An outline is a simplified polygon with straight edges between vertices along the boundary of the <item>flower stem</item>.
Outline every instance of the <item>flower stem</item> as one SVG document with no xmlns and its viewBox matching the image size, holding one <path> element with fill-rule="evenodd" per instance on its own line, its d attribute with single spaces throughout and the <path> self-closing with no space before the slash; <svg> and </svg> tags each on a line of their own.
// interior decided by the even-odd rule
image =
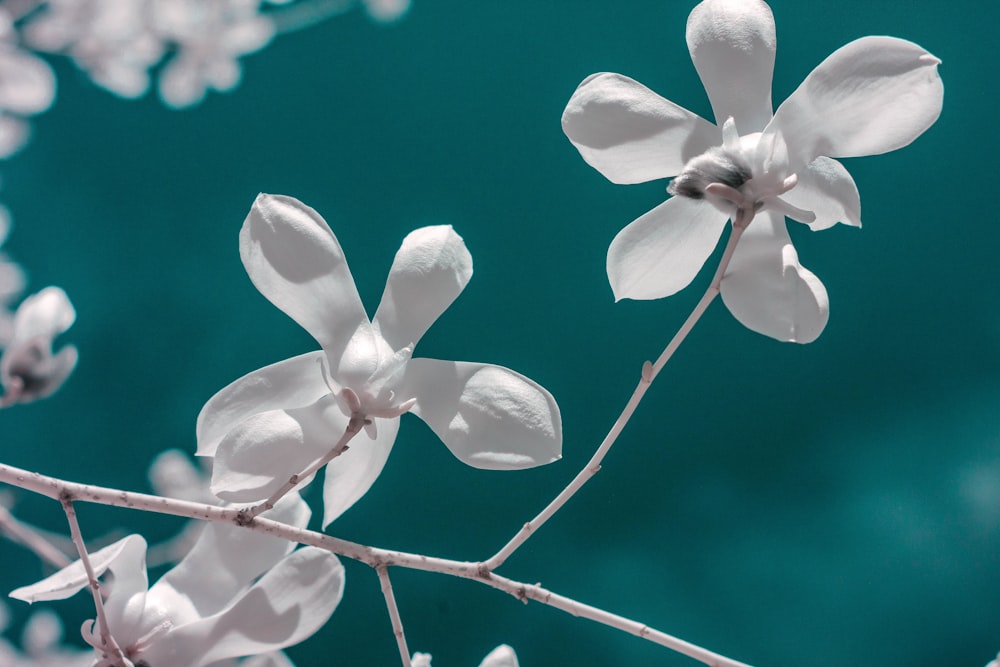
<svg viewBox="0 0 1000 667">
<path fill-rule="evenodd" d="M 346 451 L 350 440 L 359 432 L 366 422 L 362 416 L 354 415 L 350 420 L 344 434 L 329 452 L 313 463 L 300 473 L 292 475 L 289 480 L 265 501 L 255 506 L 243 509 L 241 513 L 247 521 L 252 520 L 260 514 L 273 508 L 277 502 L 303 480 L 307 479 L 332 460 Z"/>
<path fill-rule="evenodd" d="M 33 527 L 19 520 L 10 513 L 8 509 L 0 505 L 0 530 L 8 539 L 25 547 L 45 562 L 57 568 L 63 568 L 71 562 L 69 558 L 53 544 L 49 542 L 43 534 Z"/>
<path fill-rule="evenodd" d="M 628 632 L 641 638 L 675 650 L 715 667 L 746 667 L 744 664 L 687 643 L 645 625 L 575 601 L 534 585 L 501 577 L 485 569 L 482 563 L 452 560 L 367 546 L 261 517 L 248 523 L 242 519 L 238 509 L 70 482 L 0 463 L 0 481 L 63 502 L 63 498 L 203 520 L 233 523 L 249 530 L 321 549 L 362 562 L 374 568 L 394 566 L 452 576 L 479 582 L 502 591 L 525 602 L 531 600 Z"/>
<path fill-rule="evenodd" d="M 380 580 L 382 594 L 385 600 L 394 634 L 399 650 L 403 667 L 412 667 L 410 656 L 397 604 L 395 599 L 392 585 L 388 574 L 388 570 L 386 566 L 382 565 L 375 568 Z"/>
<path fill-rule="evenodd" d="M 294 4 L 287 8 L 278 9 L 264 14 L 272 22 L 276 34 L 286 34 L 308 28 L 336 16 L 344 14 L 353 8 L 357 4 L 356 0 L 308 0 Z"/>
<path fill-rule="evenodd" d="M 94 600 L 101 643 L 100 647 L 94 646 L 105 652 L 106 659 L 109 655 L 112 663 L 119 666 L 131 665 L 112 635 L 109 628 L 103 604 L 100 585 L 93 569 L 79 526 L 71 494 L 63 494 L 60 500 L 68 521 L 72 538 L 75 545 L 88 578 L 90 588 Z"/>
<path fill-rule="evenodd" d="M 729 264 L 736 246 L 753 216 L 753 210 L 740 208 L 735 216 L 732 230 L 718 267 L 708 288 L 680 328 L 654 363 L 645 362 L 639 381 L 626 405 L 590 460 L 574 478 L 536 517 L 524 524 L 505 546 L 483 563 L 485 570 L 493 571 L 501 565 L 595 475 L 601 468 L 601 463 L 632 416 L 652 382 L 681 344 L 713 300 L 720 292 L 722 279 Z"/>
</svg>

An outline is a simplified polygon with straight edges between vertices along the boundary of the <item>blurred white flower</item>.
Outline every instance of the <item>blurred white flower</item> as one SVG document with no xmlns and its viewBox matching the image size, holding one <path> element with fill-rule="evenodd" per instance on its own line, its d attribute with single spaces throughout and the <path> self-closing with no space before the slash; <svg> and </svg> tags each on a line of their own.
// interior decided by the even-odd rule
<svg viewBox="0 0 1000 667">
<path fill-rule="evenodd" d="M 47 0 L 39 12 L 31 17 L 23 30 L 25 42 L 36 50 L 66 55 L 98 85 L 122 97 L 135 98 L 145 93 L 149 87 L 149 71 L 163 56 L 165 47 L 162 39 L 156 33 L 149 21 L 152 8 L 151 0 Z"/>
<path fill-rule="evenodd" d="M 4 253 L 0 251 L 0 349 L 6 346 L 13 334 L 14 313 L 12 308 L 12 304 L 24 289 L 26 282 L 24 274 L 19 265 L 8 258 Z M 0 247 L 1 249 L 9 233 L 11 224 L 9 212 L 6 207 L 0 205 Z"/>
<path fill-rule="evenodd" d="M 255 371 L 225 387 L 207 402 L 198 419 L 198 456 L 214 456 L 212 491 L 225 501 L 252 502 L 268 498 L 290 478 L 327 454 L 353 418 L 369 421 L 365 432 L 326 466 L 324 527 L 361 497 L 379 475 L 394 443 L 401 413 L 411 411 L 426 422 L 456 457 L 477 468 L 518 469 L 549 463 L 561 455 L 561 424 L 557 404 L 544 388 L 511 370 L 496 365 L 411 358 L 413 348 L 434 321 L 462 291 L 472 275 L 472 260 L 462 240 L 450 226 L 425 227 L 408 234 L 395 257 L 376 316 L 369 321 L 337 238 L 319 214 L 294 198 L 261 194 L 256 200 L 239 235 L 241 256 L 252 282 L 268 299 L 306 329 L 323 348 Z"/>
<path fill-rule="evenodd" d="M 55 97 L 56 81 L 50 66 L 31 52 L 20 47 L 11 17 L 5 8 L 0 8 L 0 158 L 6 158 L 14 154 L 28 142 L 30 130 L 26 117 L 41 113 L 50 107 Z"/>
<path fill-rule="evenodd" d="M 800 264 L 784 223 L 785 215 L 819 230 L 843 222 L 860 227 L 860 201 L 855 183 L 843 166 L 832 158 L 880 154 L 905 146 L 927 129 L 940 114 L 944 88 L 936 70 L 939 60 L 911 42 L 888 37 L 865 37 L 845 45 L 822 62 L 772 116 L 771 83 L 776 42 L 773 15 L 761 0 L 707 0 L 694 8 L 687 22 L 687 42 L 691 56 L 712 104 L 717 127 L 621 74 L 599 73 L 584 80 L 570 99 L 562 120 L 564 131 L 586 161 L 614 183 L 636 183 L 674 176 L 669 191 L 676 195 L 625 227 L 611 243 L 606 263 L 615 298 L 652 299 L 671 295 L 690 283 L 714 249 L 730 217 L 741 207 L 757 213 L 738 245 L 720 287 L 723 300 L 735 317 L 750 329 L 782 341 L 811 342 L 822 332 L 828 317 L 828 294 L 819 279 Z"/>
<path fill-rule="evenodd" d="M 408 12 L 411 4 L 411 0 L 363 0 L 364 7 L 369 15 L 378 22 L 389 23 L 399 20 Z"/>
<path fill-rule="evenodd" d="M 115 578 L 104 603 L 110 633 L 131 663 L 165 667 L 206 667 L 239 657 L 267 653 L 304 641 L 326 622 L 341 599 L 344 584 L 343 567 L 333 554 L 310 546 L 293 551 L 294 543 L 214 521 L 207 527 L 191 552 L 152 587 L 148 586 L 145 561 L 146 543 L 140 535 L 131 535 L 89 556 L 97 575 L 110 570 Z M 87 577 L 81 562 L 77 561 L 42 581 L 13 591 L 10 596 L 28 602 L 63 599 L 87 587 Z M 309 509 L 297 493 L 284 497 L 266 517 L 304 528 L 309 518 Z M 85 640 L 95 646 L 92 667 L 105 664 L 95 621 L 84 625 Z M 257 667 L 287 665 L 289 661 L 279 654 L 248 663 Z"/>
<path fill-rule="evenodd" d="M 77 363 L 78 353 L 74 346 L 68 344 L 53 356 L 52 346 L 54 338 L 68 329 L 75 320 L 75 311 L 64 291 L 57 287 L 49 287 L 24 300 L 16 311 L 12 326 L 13 332 L 0 359 L 0 383 L 5 391 L 0 400 L 0 407 L 37 400 L 51 395 L 63 384 Z"/>
<path fill-rule="evenodd" d="M 478 667 L 520 667 L 514 650 L 508 645 L 503 644 L 497 647 L 486 656 Z M 415 653 L 411 659 L 411 663 L 412 667 L 431 667 L 432 655 L 427 653 Z"/>
<path fill-rule="evenodd" d="M 241 77 L 241 67 L 237 58 L 264 47 L 274 36 L 274 25 L 259 13 L 259 0 L 154 0 L 155 25 L 163 36 L 176 44 L 177 52 L 166 64 L 160 74 L 158 90 L 161 98 L 169 107 L 182 108 L 199 103 L 210 88 L 222 92 L 230 90 L 237 86 Z"/>
<path fill-rule="evenodd" d="M 0 664 L 4 667 L 86 667 L 91 664 L 92 652 L 62 645 L 63 631 L 62 623 L 55 614 L 47 610 L 40 610 L 30 616 L 23 629 L 21 642 L 22 650 L 18 650 L 12 643 L 0 638 Z M 7 610 L 5 605 L 0 601 L 0 634 L 7 628 Z"/>
</svg>

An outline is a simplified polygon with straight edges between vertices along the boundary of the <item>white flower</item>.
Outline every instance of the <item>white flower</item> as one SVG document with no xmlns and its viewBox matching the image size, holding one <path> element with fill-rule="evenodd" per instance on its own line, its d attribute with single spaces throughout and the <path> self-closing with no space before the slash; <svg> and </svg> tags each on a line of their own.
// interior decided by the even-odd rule
<svg viewBox="0 0 1000 667">
<path fill-rule="evenodd" d="M 20 402 L 28 402 L 49 396 L 63 384 L 77 363 L 78 355 L 75 346 L 67 345 L 54 355 L 52 351 L 53 339 L 71 326 L 75 319 L 75 311 L 64 291 L 57 287 L 48 287 L 23 301 L 16 311 L 12 325 L 13 333 L 0 359 L 0 384 L 5 389 L 0 401 L 0 407 Z"/>
<path fill-rule="evenodd" d="M 151 0 L 47 0 L 38 13 L 31 16 L 23 32 L 25 40 L 32 48 L 48 52 L 65 54 L 98 85 L 122 97 L 135 98 L 145 93 L 149 86 L 149 69 L 162 58 L 165 48 L 163 40 L 156 35 L 149 21 L 152 8 Z"/>
<path fill-rule="evenodd" d="M 160 75 L 159 84 L 160 97 L 169 107 L 182 108 L 199 103 L 210 88 L 222 92 L 236 88 L 243 72 L 237 58 L 264 47 L 274 36 L 274 28 L 271 22 L 259 13 L 259 0 L 217 0 L 207 3 L 202 0 L 154 0 L 155 22 L 158 32 L 177 44 L 178 53 L 166 63 Z"/>
<path fill-rule="evenodd" d="M 503 644 L 497 647 L 486 656 L 478 667 L 520 667 L 514 650 L 508 645 Z M 431 654 L 418 652 L 414 654 L 411 660 L 412 667 L 432 667 L 431 663 L 432 659 Z"/>
<path fill-rule="evenodd" d="M 115 578 L 104 603 L 110 633 L 132 664 L 156 667 L 201 667 L 238 657 L 267 653 L 303 641 L 326 623 L 342 596 L 344 580 L 343 566 L 333 554 L 311 546 L 293 551 L 294 543 L 215 521 L 207 526 L 191 552 L 152 587 L 148 587 L 145 563 L 146 543 L 141 536 L 131 535 L 89 556 L 97 575 L 110 570 Z M 13 591 L 10 596 L 28 602 L 63 599 L 87 587 L 87 579 L 81 561 L 77 561 L 42 581 Z M 297 493 L 284 497 L 266 517 L 304 528 L 309 518 L 309 509 Z M 96 623 L 84 624 L 87 641 L 100 646 Z M 260 665 L 289 664 L 280 655 L 256 662 Z M 102 650 L 96 648 L 92 666 L 101 665 Z"/>
<path fill-rule="evenodd" d="M 20 294 L 24 288 L 26 282 L 24 274 L 19 265 L 8 258 L 4 253 L 0 251 L 0 348 L 5 347 L 13 335 L 13 326 L 14 314 L 11 308 L 11 304 Z M 11 224 L 9 210 L 0 204 L 0 247 L 1 249 L 9 233 Z"/>
<path fill-rule="evenodd" d="M 880 154 L 905 146 L 927 129 L 939 116 L 944 91 L 936 69 L 940 61 L 915 44 L 890 37 L 865 37 L 845 45 L 822 62 L 772 116 L 771 83 L 775 50 L 775 28 L 770 8 L 759 0 L 706 0 L 693 9 L 687 23 L 687 41 L 692 59 L 710 98 L 718 127 L 619 74 L 600 73 L 583 80 L 569 102 L 562 119 L 564 131 L 586 161 L 615 183 L 635 183 L 676 176 L 670 189 L 675 196 L 625 227 L 611 243 L 606 264 L 615 298 L 652 299 L 671 295 L 690 283 L 714 249 L 730 216 L 741 206 L 757 213 L 738 245 L 721 285 L 722 298 L 734 316 L 750 329 L 783 341 L 811 342 L 822 332 L 828 318 L 828 294 L 819 279 L 800 264 L 783 220 L 786 215 L 817 230 L 842 222 L 860 227 L 860 201 L 854 181 L 842 165 L 832 158 Z"/>
<path fill-rule="evenodd" d="M 240 235 L 241 258 L 254 285 L 274 304 L 305 328 L 323 348 L 252 372 L 218 392 L 205 406 L 198 418 L 198 456 L 214 456 L 212 491 L 225 501 L 248 502 L 266 499 L 289 479 L 326 455 L 345 432 L 351 417 L 370 420 L 369 427 L 325 467 L 324 528 L 363 495 L 381 472 L 395 439 L 400 415 L 409 410 L 426 422 L 457 458 L 474 467 L 493 469 L 519 469 L 551 462 L 561 455 L 561 424 L 557 405 L 545 388 L 506 368 L 488 364 L 410 358 L 414 347 L 432 323 L 462 291 L 472 274 L 472 260 L 461 238 L 448 226 L 425 227 L 408 234 L 393 262 L 380 306 L 372 320 L 366 314 L 339 243 L 325 221 L 313 210 L 291 197 L 259 195 L 246 219 Z"/>
<path fill-rule="evenodd" d="M 410 9 L 411 0 L 363 0 L 364 7 L 371 18 L 379 22 L 386 23 L 391 23 L 396 21 L 403 17 Z"/>
<path fill-rule="evenodd" d="M 52 70 L 46 62 L 18 45 L 17 34 L 7 10 L 0 7 L 0 158 L 6 158 L 14 154 L 28 142 L 30 130 L 26 117 L 41 113 L 50 107 L 55 97 L 56 83 Z"/>
</svg>

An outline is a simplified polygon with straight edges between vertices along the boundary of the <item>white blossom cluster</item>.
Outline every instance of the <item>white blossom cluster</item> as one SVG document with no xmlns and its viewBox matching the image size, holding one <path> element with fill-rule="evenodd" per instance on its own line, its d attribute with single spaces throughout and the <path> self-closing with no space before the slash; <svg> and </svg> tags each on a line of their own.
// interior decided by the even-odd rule
<svg viewBox="0 0 1000 667">
<path fill-rule="evenodd" d="M 718 287 L 729 310 L 748 328 L 781 341 L 810 342 L 820 335 L 828 318 L 828 298 L 820 280 L 801 265 L 786 231 L 786 217 L 819 230 L 841 222 L 860 227 L 860 200 L 854 181 L 836 158 L 876 154 L 901 148 L 922 134 L 939 116 L 943 92 L 935 57 L 913 43 L 889 37 L 866 37 L 844 46 L 820 64 L 775 112 L 770 99 L 776 39 L 770 8 L 760 0 L 704 0 L 690 14 L 686 33 L 691 56 L 711 100 L 716 122 L 706 121 L 621 74 L 598 73 L 582 81 L 561 118 L 565 133 L 587 162 L 616 184 L 673 177 L 669 199 L 622 230 L 608 249 L 607 273 L 616 298 L 651 299 L 668 296 L 688 286 L 713 251 L 729 221 L 741 234 Z M 397 438 L 402 414 L 411 413 L 426 423 L 455 457 L 476 469 L 519 470 L 558 461 L 562 452 L 562 421 L 557 402 L 545 388 L 514 370 L 488 363 L 414 357 L 423 334 L 463 291 L 473 273 L 472 257 L 460 235 L 449 225 L 417 228 L 402 240 L 373 316 L 365 309 L 337 236 L 321 214 L 291 196 L 259 194 L 239 233 L 239 253 L 249 278 L 262 295 L 310 333 L 319 349 L 255 370 L 218 391 L 202 408 L 196 426 L 198 455 L 211 461 L 210 481 L 182 459 L 160 458 L 152 477 L 161 494 L 244 510 L 304 530 L 312 514 L 298 492 L 323 471 L 323 530 L 359 501 L 376 482 Z M 167 573 L 150 586 L 145 538 L 132 534 L 88 555 L 94 575 L 111 575 L 99 618 L 84 624 L 83 637 L 95 650 L 78 663 L 99 667 L 224 667 L 246 657 L 243 667 L 290 666 L 281 650 L 308 638 L 327 622 L 344 594 L 344 567 L 332 552 L 214 521 L 201 530 Z M 174 108 L 197 103 L 209 89 L 229 90 L 240 81 L 239 57 L 267 45 L 276 30 L 257 0 L 49 0 L 20 18 L 7 17 L 6 50 L 0 56 L 0 119 L 16 124 L 50 104 L 55 85 L 47 66 L 24 48 L 66 54 L 99 85 L 129 98 L 150 88 L 151 69 L 167 56 L 158 78 L 159 95 Z M 0 256 L 0 372 L 6 404 L 46 397 L 64 381 L 77 361 L 75 347 L 52 351 L 53 339 L 73 323 L 74 311 L 62 290 L 50 287 L 9 310 L 24 282 L 17 267 Z M 39 582 L 15 590 L 11 597 L 30 602 L 65 598 L 91 586 L 85 563 L 80 559 Z M 25 639 L 28 655 L 12 665 L 43 665 L 59 634 L 50 629 Z M 480 667 L 518 667 L 514 650 L 502 644 L 484 659 Z M 368 2 L 371 15 L 386 21 L 406 10 L 406 3 Z M 18 69 L 25 77 L 7 90 L 4 68 Z M 413 666 L 430 667 L 431 655 L 419 652 L 408 659 Z"/>
</svg>

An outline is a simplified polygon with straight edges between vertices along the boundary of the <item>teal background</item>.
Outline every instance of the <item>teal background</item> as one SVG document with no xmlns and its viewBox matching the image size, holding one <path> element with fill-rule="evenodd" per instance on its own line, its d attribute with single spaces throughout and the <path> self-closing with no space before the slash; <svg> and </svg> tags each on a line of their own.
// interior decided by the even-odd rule
<svg viewBox="0 0 1000 667">
<path fill-rule="evenodd" d="M 246 372 L 317 347 L 308 335 L 255 291 L 238 260 L 237 231 L 259 191 L 297 196 L 325 216 L 347 253 L 362 298 L 373 313 L 393 256 L 406 232 L 427 224 L 453 224 L 476 260 L 471 285 L 419 343 L 417 356 L 492 362 L 512 367 L 548 387 L 562 406 L 565 437 L 563 461 L 537 470 L 505 474 L 472 470 L 453 458 L 418 418 L 404 417 L 395 450 L 375 488 L 330 529 L 339 538 L 472 561 L 490 556 L 584 465 L 626 401 L 645 359 L 654 359 L 698 299 L 711 274 L 712 261 L 689 289 L 664 301 L 614 303 L 603 268 L 608 244 L 620 228 L 664 199 L 664 183 L 616 187 L 586 165 L 560 131 L 559 116 L 578 82 L 595 71 L 619 71 L 709 119 L 711 109 L 686 51 L 683 28 L 693 2 L 599 2 L 516 0 L 500 3 L 416 0 L 411 12 L 396 26 L 376 26 L 358 11 L 285 37 L 246 59 L 242 86 L 188 111 L 168 111 L 153 97 L 128 102 L 95 87 L 66 60 L 52 59 L 60 85 L 54 108 L 36 119 L 30 147 L 3 166 L 1 199 L 13 212 L 15 227 L 5 249 L 29 271 L 31 292 L 53 283 L 66 288 L 79 314 L 66 339 L 80 347 L 80 366 L 56 397 L 0 413 L 2 461 L 69 479 L 144 491 L 149 460 L 168 447 L 194 452 L 194 417 L 211 394 Z M 803 347 L 752 334 L 716 302 L 650 391 L 596 478 L 499 572 L 619 613 L 754 665 L 982 666 L 1000 651 L 1000 320 L 997 308 L 997 137 L 990 121 L 1000 101 L 993 67 L 997 9 L 982 0 L 803 3 L 773 0 L 779 38 L 773 97 L 777 105 L 832 50 L 864 34 L 887 34 L 914 40 L 942 59 L 946 94 L 941 120 L 914 144 L 893 154 L 845 161 L 862 193 L 864 229 L 790 230 L 802 261 L 822 279 L 831 295 L 831 321 L 819 341 Z M 513 644 L 523 665 L 694 665 L 692 661 L 630 636 L 465 581 L 394 569 L 392 575 L 411 650 L 432 652 L 435 667 L 472 667 L 499 642 Z M 330 623 L 291 654 L 299 666 L 399 664 L 376 575 L 349 561 L 346 595 Z M 97 537 L 116 526 L 160 540 L 180 524 L 119 509 L 84 506 L 79 511 L 85 534 Z M 0 589 L 38 580 L 44 570 L 17 546 L 1 543 Z M 59 505 L 18 493 L 18 516 L 64 531 Z M 81 597 L 59 605 L 72 635 L 93 608 Z"/>
</svg>

